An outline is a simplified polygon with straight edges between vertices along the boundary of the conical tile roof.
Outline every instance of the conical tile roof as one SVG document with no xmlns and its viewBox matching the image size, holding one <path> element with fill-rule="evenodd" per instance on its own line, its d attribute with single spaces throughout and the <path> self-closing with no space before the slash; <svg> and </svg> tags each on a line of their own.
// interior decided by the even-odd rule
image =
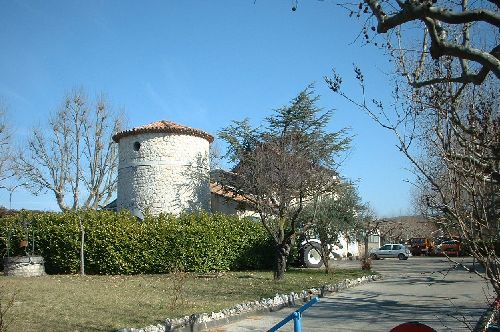
<svg viewBox="0 0 500 332">
<path fill-rule="evenodd" d="M 203 138 L 210 142 L 210 143 L 214 140 L 213 136 L 201 130 L 177 124 L 171 121 L 161 120 L 145 125 L 137 127 L 127 130 L 119 132 L 112 137 L 114 141 L 118 143 L 121 138 L 138 134 L 147 133 L 173 133 L 189 135 L 198 137 Z"/>
</svg>

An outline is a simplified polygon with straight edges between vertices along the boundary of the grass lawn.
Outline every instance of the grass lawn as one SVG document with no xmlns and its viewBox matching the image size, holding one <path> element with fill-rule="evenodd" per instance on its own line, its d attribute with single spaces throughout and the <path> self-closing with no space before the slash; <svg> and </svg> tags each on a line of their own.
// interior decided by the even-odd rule
<svg viewBox="0 0 500 332">
<path fill-rule="evenodd" d="M 335 270 L 332 274 L 326 275 L 323 270 L 301 269 L 287 270 L 285 281 L 274 282 L 272 272 L 227 272 L 215 278 L 201 277 L 196 274 L 178 273 L 167 275 L 99 276 L 55 275 L 32 278 L 24 278 L 0 276 L 0 301 L 3 311 L 9 299 L 14 299 L 13 305 L 5 315 L 9 331 L 111 331 L 124 327 L 142 327 L 156 323 L 165 319 L 198 313 L 217 311 L 244 302 L 273 296 L 277 293 L 287 293 L 334 283 L 347 278 L 356 278 L 370 273 L 359 270 Z"/>
</svg>

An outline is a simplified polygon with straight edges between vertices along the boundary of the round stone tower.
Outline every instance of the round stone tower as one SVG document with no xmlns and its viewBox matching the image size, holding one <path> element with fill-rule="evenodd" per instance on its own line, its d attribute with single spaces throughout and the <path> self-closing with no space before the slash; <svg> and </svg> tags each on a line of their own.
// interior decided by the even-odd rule
<svg viewBox="0 0 500 332">
<path fill-rule="evenodd" d="M 117 210 L 128 209 L 135 215 L 141 218 L 147 213 L 155 215 L 162 213 L 178 214 L 182 212 L 205 209 L 210 210 L 209 165 L 209 145 L 213 140 L 213 136 L 200 130 L 183 126 L 167 121 L 159 121 L 147 125 L 120 132 L 113 136 L 113 140 L 119 144 L 119 158 L 117 200 Z"/>
</svg>

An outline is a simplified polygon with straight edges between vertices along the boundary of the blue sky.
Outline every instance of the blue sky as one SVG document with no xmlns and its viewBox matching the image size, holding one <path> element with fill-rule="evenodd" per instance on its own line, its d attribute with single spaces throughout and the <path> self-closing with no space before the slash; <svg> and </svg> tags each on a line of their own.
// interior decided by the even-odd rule
<svg viewBox="0 0 500 332">
<path fill-rule="evenodd" d="M 300 1 L 297 12 L 290 11 L 294 1 L 283 0 L 169 1 L 56 1 L 0 0 L 0 100 L 7 105 L 10 123 L 15 132 L 15 143 L 22 146 L 27 133 L 35 126 L 43 125 L 50 113 L 55 111 L 68 91 L 82 86 L 92 97 L 103 92 L 114 108 L 125 113 L 130 128 L 163 119 L 204 130 L 215 135 L 232 121 L 249 117 L 255 125 L 275 109 L 286 104 L 310 83 L 315 83 L 316 91 L 321 97 L 319 107 L 336 110 L 328 129 L 335 130 L 349 126 L 354 137 L 353 146 L 340 171 L 346 177 L 357 181 L 363 199 L 371 204 L 381 217 L 411 213 L 409 186 L 404 180 L 411 177 L 406 160 L 398 152 L 391 134 L 375 124 L 369 117 L 328 90 L 322 78 L 330 73 L 332 68 L 345 75 L 346 91 L 356 95 L 358 90 L 352 74 L 353 62 L 362 68 L 367 79 L 369 92 L 389 102 L 391 65 L 383 52 L 372 46 L 363 46 L 356 38 L 360 31 L 360 24 L 332 1 Z M 58 209 L 51 194 L 34 196 L 18 188 L 12 196 L 12 208 Z M 0 205 L 9 206 L 9 194 L 4 189 L 0 193 Z"/>
</svg>

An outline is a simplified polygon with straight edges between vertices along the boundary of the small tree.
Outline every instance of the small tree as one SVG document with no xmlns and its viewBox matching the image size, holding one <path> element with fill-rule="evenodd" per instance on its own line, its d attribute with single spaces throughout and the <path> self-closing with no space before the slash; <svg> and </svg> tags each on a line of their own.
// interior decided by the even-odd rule
<svg viewBox="0 0 500 332">
<path fill-rule="evenodd" d="M 82 213 L 77 213 L 77 217 L 79 222 L 80 234 L 80 273 L 81 275 L 85 275 L 85 229 L 84 224 L 82 218 Z"/>
<path fill-rule="evenodd" d="M 335 245 L 339 241 L 342 236 L 347 239 L 354 238 L 357 222 L 358 214 L 362 207 L 360 198 L 355 187 L 351 184 L 339 184 L 335 191 L 325 196 L 319 196 L 314 199 L 314 203 L 305 207 L 303 215 L 305 236 L 306 240 L 311 245 L 310 239 L 315 238 L 320 240 L 319 250 L 317 250 L 320 255 L 325 268 L 325 272 L 329 273 L 329 261 Z"/>
<path fill-rule="evenodd" d="M 291 105 L 277 109 L 274 115 L 266 118 L 265 128 L 253 128 L 247 120 L 235 122 L 220 132 L 219 136 L 229 144 L 228 157 L 237 165 L 231 178 L 221 179 L 222 185 L 237 192 L 251 202 L 258 214 L 263 225 L 275 242 L 276 260 L 274 277 L 279 280 L 284 278 L 287 259 L 296 236 L 299 224 L 299 217 L 306 203 L 311 202 L 313 197 L 321 193 L 331 192 L 336 183 L 332 171 L 337 165 L 335 158 L 337 154 L 347 148 L 350 140 L 345 134 L 345 129 L 337 132 L 327 132 L 326 127 L 332 112 L 324 112 L 315 105 L 318 99 L 310 86 L 291 101 Z"/>
<path fill-rule="evenodd" d="M 53 193 L 61 210 L 75 209 L 82 207 L 94 209 L 109 202 L 116 188 L 116 175 L 118 160 L 117 148 L 110 137 L 115 133 L 120 130 L 122 122 L 120 116 L 114 116 L 104 98 L 100 98 L 94 103 L 89 102 L 83 91 L 76 91 L 65 98 L 62 106 L 49 120 L 49 130 L 35 128 L 28 139 L 27 150 L 20 152 L 15 162 L 19 176 L 30 185 L 31 190 L 36 194 L 43 190 L 48 190 Z M 71 199 L 67 201 L 67 194 L 71 195 Z"/>
<path fill-rule="evenodd" d="M 379 228 L 380 222 L 376 217 L 375 213 L 369 204 L 364 204 L 360 210 L 357 216 L 356 235 L 357 240 L 363 243 L 363 254 L 361 258 L 361 266 L 363 270 L 371 270 L 371 259 L 369 251 L 369 241 L 370 237 L 375 235 L 379 236 L 380 234 Z"/>
</svg>

